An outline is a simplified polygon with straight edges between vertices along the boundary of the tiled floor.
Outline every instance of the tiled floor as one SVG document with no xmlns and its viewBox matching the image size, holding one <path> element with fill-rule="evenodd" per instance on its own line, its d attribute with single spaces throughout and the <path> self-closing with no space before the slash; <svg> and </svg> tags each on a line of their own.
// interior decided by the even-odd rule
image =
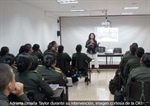
<svg viewBox="0 0 150 106">
<path fill-rule="evenodd" d="M 85 81 L 84 83 L 84 78 L 78 79 L 80 80 L 76 83 L 74 83 L 73 87 L 70 87 L 69 90 L 69 100 L 113 100 L 113 95 L 110 94 L 108 86 L 109 84 L 110 79 L 112 79 L 113 78 L 115 73 L 115 69 L 100 69 L 100 73 L 96 73 L 98 72 L 95 70 L 92 71 L 91 76 L 91 83 L 88 85 L 86 85 Z"/>
</svg>

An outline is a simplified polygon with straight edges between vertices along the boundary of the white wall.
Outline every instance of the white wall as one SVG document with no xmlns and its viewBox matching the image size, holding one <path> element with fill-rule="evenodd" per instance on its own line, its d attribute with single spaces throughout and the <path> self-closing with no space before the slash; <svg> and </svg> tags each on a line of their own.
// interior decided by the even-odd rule
<svg viewBox="0 0 150 106">
<path fill-rule="evenodd" d="M 0 2 L 0 26 L 1 24 L 0 31 L 0 47 L 4 46 L 8 46 L 10 48 L 10 52 L 16 55 L 20 46 L 26 43 L 31 43 L 32 45 L 36 43 L 40 44 L 41 48 L 43 51 L 48 48 L 47 47 L 47 46 L 50 41 L 55 40 L 59 43 L 59 37 L 57 37 L 58 24 L 57 23 L 57 17 L 53 16 L 46 16 L 43 11 L 30 5 L 14 0 L 10 1 L 5 1 L 5 0 Z"/>
<path fill-rule="evenodd" d="M 108 18 L 112 23 L 112 27 L 118 27 L 119 29 L 119 41 L 117 42 L 101 42 L 101 46 L 105 46 L 106 48 L 110 48 L 121 47 L 123 51 L 123 53 L 128 50 L 129 50 L 129 45 L 133 43 L 133 42 L 137 42 L 139 45 L 140 46 L 144 47 L 147 52 L 149 51 L 150 53 L 150 16 L 120 16 L 116 17 L 108 17 Z M 86 52 L 85 44 L 88 38 L 89 34 L 89 33 L 94 32 L 95 34 L 95 27 L 101 27 L 101 22 L 104 21 L 104 17 L 64 17 L 61 19 L 62 25 L 62 43 L 64 46 L 65 47 L 65 51 L 69 53 L 70 55 L 75 52 L 75 48 L 77 44 L 81 44 L 83 47 L 83 52 L 87 53 Z"/>
</svg>

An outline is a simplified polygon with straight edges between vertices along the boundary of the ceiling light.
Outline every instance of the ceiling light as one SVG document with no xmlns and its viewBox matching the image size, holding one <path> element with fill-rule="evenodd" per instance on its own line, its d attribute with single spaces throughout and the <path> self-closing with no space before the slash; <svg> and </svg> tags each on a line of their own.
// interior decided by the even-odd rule
<svg viewBox="0 0 150 106">
<path fill-rule="evenodd" d="M 58 3 L 63 4 L 67 4 L 78 3 L 78 1 L 76 0 L 57 0 Z"/>
<path fill-rule="evenodd" d="M 134 13 L 122 13 L 122 15 L 132 15 Z"/>
<path fill-rule="evenodd" d="M 139 9 L 139 7 L 126 7 L 124 8 L 125 10 L 130 9 Z"/>
<path fill-rule="evenodd" d="M 84 12 L 86 10 L 69 10 L 72 12 Z"/>
<path fill-rule="evenodd" d="M 80 14 L 80 16 L 90 16 L 90 14 Z"/>
</svg>

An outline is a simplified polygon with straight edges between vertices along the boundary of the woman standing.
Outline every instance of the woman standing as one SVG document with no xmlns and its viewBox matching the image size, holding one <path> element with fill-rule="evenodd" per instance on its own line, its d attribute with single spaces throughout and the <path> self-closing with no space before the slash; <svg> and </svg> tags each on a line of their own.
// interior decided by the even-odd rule
<svg viewBox="0 0 150 106">
<path fill-rule="evenodd" d="M 91 56 L 94 60 L 95 64 L 95 69 L 96 67 L 98 72 L 99 72 L 98 67 L 99 69 L 98 65 L 97 54 L 96 56 L 97 52 L 97 48 L 99 43 L 97 43 L 97 41 L 95 39 L 95 34 L 94 33 L 90 33 L 89 36 L 88 40 L 86 42 L 87 53 L 91 55 Z"/>
</svg>

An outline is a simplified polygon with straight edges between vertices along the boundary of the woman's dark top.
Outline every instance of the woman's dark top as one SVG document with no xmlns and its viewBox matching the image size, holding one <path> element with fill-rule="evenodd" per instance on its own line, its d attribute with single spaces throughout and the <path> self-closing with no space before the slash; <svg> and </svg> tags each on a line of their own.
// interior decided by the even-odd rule
<svg viewBox="0 0 150 106">
<path fill-rule="evenodd" d="M 96 54 L 98 52 L 96 50 L 98 46 L 97 41 L 95 39 L 94 42 L 93 41 L 92 45 L 88 45 L 91 43 L 91 40 L 87 40 L 86 44 L 87 52 L 87 53 L 92 54 Z"/>
</svg>

